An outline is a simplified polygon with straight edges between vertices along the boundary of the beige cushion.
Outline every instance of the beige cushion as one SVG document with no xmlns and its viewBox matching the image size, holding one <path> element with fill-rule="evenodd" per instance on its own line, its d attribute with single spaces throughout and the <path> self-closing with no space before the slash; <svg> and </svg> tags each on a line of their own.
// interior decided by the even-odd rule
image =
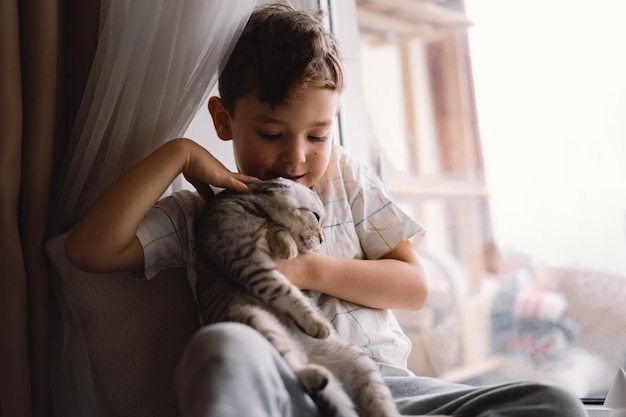
<svg viewBox="0 0 626 417">
<path fill-rule="evenodd" d="M 57 315 L 52 314 L 51 339 L 51 361 L 53 397 L 56 415 L 71 416 L 97 415 L 142 417 L 175 416 L 177 411 L 173 387 L 173 371 L 186 343 L 198 327 L 196 306 L 183 268 L 166 270 L 150 280 L 138 280 L 129 274 L 92 274 L 75 269 L 66 259 L 63 249 L 65 234 L 49 240 L 45 249 L 52 266 L 51 283 L 58 305 Z"/>
</svg>

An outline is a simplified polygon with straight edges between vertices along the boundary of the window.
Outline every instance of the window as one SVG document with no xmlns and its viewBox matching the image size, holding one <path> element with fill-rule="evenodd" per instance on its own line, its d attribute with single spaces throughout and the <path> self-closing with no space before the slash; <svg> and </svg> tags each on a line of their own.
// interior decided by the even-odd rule
<svg viewBox="0 0 626 417">
<path fill-rule="evenodd" d="M 344 144 L 378 169 L 398 202 L 427 227 L 428 235 L 419 249 L 432 281 L 432 296 L 425 310 L 417 313 L 398 312 L 399 319 L 414 345 L 410 366 L 416 373 L 453 381 L 478 384 L 533 379 L 559 383 L 582 397 L 604 397 L 617 369 L 626 364 L 626 196 L 624 190 L 626 143 L 626 60 L 620 52 L 626 29 L 618 20 L 626 11 L 626 6 L 615 0 L 578 2 L 542 0 L 483 2 L 477 0 L 417 1 L 357 0 L 355 5 L 335 1 L 339 35 L 347 57 L 350 84 L 341 113 Z M 360 33 L 351 38 L 349 16 L 355 16 Z M 364 126 L 364 113 L 372 123 Z"/>
</svg>

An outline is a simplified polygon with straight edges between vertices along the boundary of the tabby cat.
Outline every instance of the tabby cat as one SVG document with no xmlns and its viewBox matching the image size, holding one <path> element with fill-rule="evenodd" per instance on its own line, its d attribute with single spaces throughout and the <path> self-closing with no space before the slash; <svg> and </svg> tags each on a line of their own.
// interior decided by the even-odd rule
<svg viewBox="0 0 626 417">
<path fill-rule="evenodd" d="M 320 219 L 324 216 L 324 208 L 316 193 L 304 186 L 289 180 L 279 179 L 255 182 L 249 185 L 252 193 L 242 194 L 224 190 L 209 201 L 205 212 L 196 229 L 196 248 L 198 259 L 198 278 L 196 290 L 201 314 L 205 324 L 227 321 L 244 323 L 255 329 L 274 345 L 294 372 L 301 386 L 313 398 L 323 416 L 362 417 L 390 417 L 399 415 L 390 393 L 371 358 L 361 349 L 348 343 L 339 337 L 330 323 L 309 298 L 276 269 L 272 257 L 293 258 L 300 252 L 314 251 L 323 241 Z"/>
</svg>

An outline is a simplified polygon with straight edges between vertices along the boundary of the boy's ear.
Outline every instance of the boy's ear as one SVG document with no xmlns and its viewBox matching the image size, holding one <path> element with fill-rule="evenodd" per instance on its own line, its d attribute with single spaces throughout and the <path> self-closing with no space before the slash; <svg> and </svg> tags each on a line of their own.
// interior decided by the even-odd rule
<svg viewBox="0 0 626 417">
<path fill-rule="evenodd" d="M 219 138 L 225 141 L 232 140 L 231 119 L 229 114 L 223 105 L 221 99 L 215 96 L 209 97 L 208 105 L 208 109 L 211 115 L 216 132 Z"/>
</svg>

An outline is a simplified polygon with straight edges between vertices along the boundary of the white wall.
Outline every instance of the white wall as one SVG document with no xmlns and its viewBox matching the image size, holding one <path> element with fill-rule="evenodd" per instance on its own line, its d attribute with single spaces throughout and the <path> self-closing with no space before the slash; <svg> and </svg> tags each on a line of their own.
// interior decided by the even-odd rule
<svg viewBox="0 0 626 417">
<path fill-rule="evenodd" d="M 232 171 L 236 171 L 236 165 L 234 159 L 231 142 L 225 142 L 218 138 L 216 133 L 207 107 L 207 103 L 205 103 L 195 117 L 185 133 L 185 137 L 192 139 L 199 143 L 207 149 L 219 160 Z M 217 86 L 210 95 L 218 95 Z"/>
<path fill-rule="evenodd" d="M 377 158 L 377 152 L 374 128 L 369 117 L 363 94 L 361 70 L 360 40 L 358 30 L 355 1 L 335 0 L 331 1 L 333 16 L 333 29 L 340 43 L 343 56 L 347 80 L 347 86 L 341 98 L 341 130 L 343 145 L 348 149 L 352 155 L 367 164 L 371 163 L 373 158 Z"/>
</svg>

